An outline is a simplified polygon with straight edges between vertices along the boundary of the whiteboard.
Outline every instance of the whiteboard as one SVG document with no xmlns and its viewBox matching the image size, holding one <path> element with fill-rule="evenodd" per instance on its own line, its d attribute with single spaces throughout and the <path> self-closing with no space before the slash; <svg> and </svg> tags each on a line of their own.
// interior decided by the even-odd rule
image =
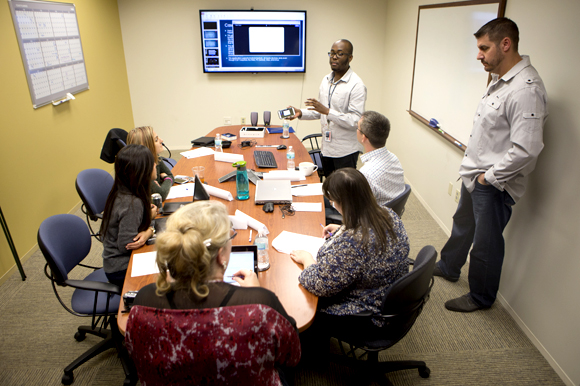
<svg viewBox="0 0 580 386">
<path fill-rule="evenodd" d="M 440 4 L 419 7 L 412 91 L 409 112 L 426 125 L 433 118 L 439 122 L 441 130 L 433 129 L 441 136 L 464 151 L 472 129 L 474 116 L 478 103 L 485 91 L 489 75 L 484 69 L 480 61 L 476 60 L 477 52 L 476 40 L 473 34 L 489 21 L 498 17 L 500 6 L 500 0 L 491 0 L 484 3 L 480 1 L 470 1 Z"/>
<path fill-rule="evenodd" d="M 77 93 L 89 88 L 75 8 L 74 4 L 39 1 L 17 0 L 9 0 L 10 7 L 27 79 L 33 107 L 37 108 L 56 100 L 63 99 L 67 93 Z"/>
</svg>

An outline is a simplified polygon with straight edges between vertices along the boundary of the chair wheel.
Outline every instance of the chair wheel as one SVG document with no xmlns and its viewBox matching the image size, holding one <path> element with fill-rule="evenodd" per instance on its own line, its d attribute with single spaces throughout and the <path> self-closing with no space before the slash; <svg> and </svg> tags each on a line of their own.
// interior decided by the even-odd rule
<svg viewBox="0 0 580 386">
<path fill-rule="evenodd" d="M 430 374 L 430 369 L 428 367 L 418 368 L 419 374 L 422 378 L 429 378 Z"/>
<path fill-rule="evenodd" d="M 79 342 L 83 341 L 86 337 L 86 333 L 76 332 L 74 336 L 75 340 L 77 340 Z"/>
<path fill-rule="evenodd" d="M 67 374 L 66 371 L 61 380 L 62 384 L 67 385 L 71 385 L 74 381 L 74 376 L 72 372 L 68 373 Z"/>
</svg>

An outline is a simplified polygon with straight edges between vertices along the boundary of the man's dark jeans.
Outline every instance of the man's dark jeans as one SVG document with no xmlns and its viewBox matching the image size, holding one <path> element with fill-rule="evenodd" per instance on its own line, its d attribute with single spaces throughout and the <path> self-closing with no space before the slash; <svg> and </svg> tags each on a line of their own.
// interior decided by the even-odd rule
<svg viewBox="0 0 580 386">
<path fill-rule="evenodd" d="M 438 264 L 442 272 L 449 277 L 458 278 L 462 267 L 466 261 L 468 252 L 471 246 L 469 273 L 468 277 L 471 298 L 478 304 L 484 307 L 490 307 L 495 301 L 499 285 L 505 249 L 503 231 L 511 216 L 512 206 L 516 203 L 506 191 L 501 191 L 490 185 L 481 185 L 476 181 L 473 192 L 469 193 L 463 183 L 461 189 L 461 197 L 453 221 L 452 233 L 449 239 L 441 251 L 441 260 Z"/>
</svg>

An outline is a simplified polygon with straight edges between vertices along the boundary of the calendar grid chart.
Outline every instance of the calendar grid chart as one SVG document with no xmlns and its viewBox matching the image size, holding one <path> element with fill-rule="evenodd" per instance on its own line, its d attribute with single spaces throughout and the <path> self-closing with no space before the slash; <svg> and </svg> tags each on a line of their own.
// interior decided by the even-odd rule
<svg viewBox="0 0 580 386">
<path fill-rule="evenodd" d="M 37 108 L 55 101 L 65 98 L 68 93 L 74 94 L 89 89 L 88 80 L 75 6 L 71 3 L 43 2 L 27 0 L 8 0 L 19 45 L 33 106 Z"/>
</svg>

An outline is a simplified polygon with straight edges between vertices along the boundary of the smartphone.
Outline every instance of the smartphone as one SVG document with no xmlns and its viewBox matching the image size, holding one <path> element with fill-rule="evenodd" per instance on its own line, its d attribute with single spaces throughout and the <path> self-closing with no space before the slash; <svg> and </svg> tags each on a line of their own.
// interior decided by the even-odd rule
<svg viewBox="0 0 580 386">
<path fill-rule="evenodd" d="M 286 108 L 288 109 L 283 109 L 278 111 L 278 115 L 280 119 L 285 119 L 291 117 L 295 115 L 295 111 L 294 108 Z"/>
<path fill-rule="evenodd" d="M 181 178 L 175 178 L 174 182 L 178 184 L 184 184 L 188 182 L 188 180 Z"/>
</svg>

